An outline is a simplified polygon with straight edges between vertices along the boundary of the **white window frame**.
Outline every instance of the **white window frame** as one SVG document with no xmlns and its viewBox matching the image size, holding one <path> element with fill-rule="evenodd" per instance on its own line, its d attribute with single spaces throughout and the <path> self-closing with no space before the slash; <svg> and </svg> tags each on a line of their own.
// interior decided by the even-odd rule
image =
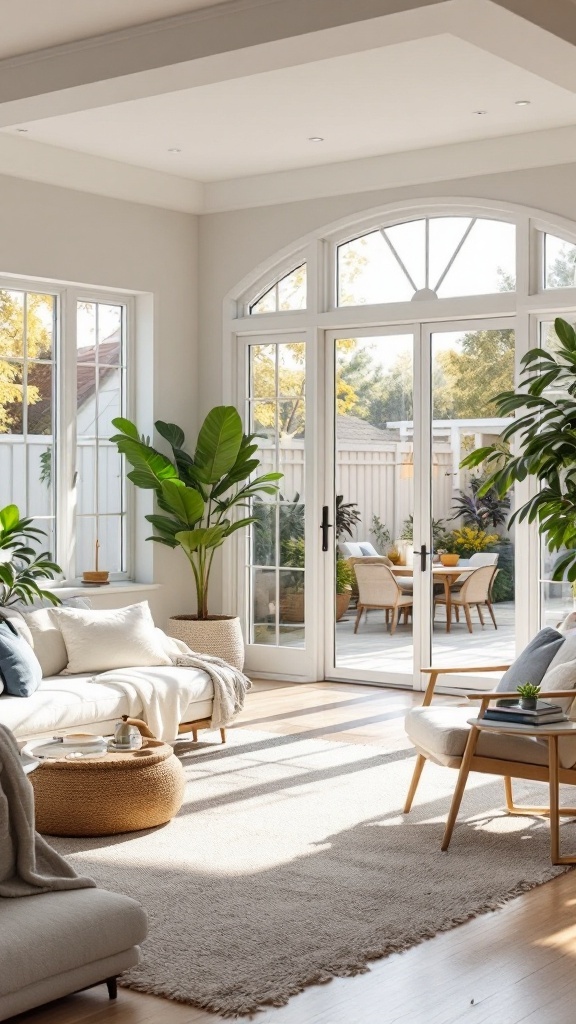
<svg viewBox="0 0 576 1024">
<path fill-rule="evenodd" d="M 397 202 L 349 217 L 300 238 L 244 278 L 224 299 L 223 334 L 224 343 L 223 400 L 239 404 L 244 373 L 242 362 L 246 335 L 260 335 L 262 340 L 278 333 L 305 332 L 310 340 L 309 367 L 317 367 L 311 382 L 317 401 L 317 445 L 314 455 L 315 464 L 321 457 L 325 425 L 320 394 L 323 375 L 323 342 L 325 332 L 353 328 L 359 330 L 380 326 L 388 328 L 415 323 L 467 321 L 515 316 L 517 365 L 525 351 L 534 344 L 537 319 L 566 314 L 570 318 L 576 308 L 576 288 L 545 289 L 543 233 L 550 233 L 576 244 L 576 224 L 570 220 L 511 203 L 468 197 L 431 197 Z M 516 224 L 516 291 L 375 305 L 337 306 L 337 246 L 376 229 L 428 216 L 477 216 Z M 516 532 L 526 531 L 523 542 L 527 556 L 517 568 L 517 595 L 526 611 L 522 622 L 518 621 L 517 644 L 520 650 L 540 625 L 539 564 L 539 539 L 534 529 L 520 523 Z M 263 291 L 300 262 L 307 263 L 308 302 L 306 310 L 250 315 L 249 307 Z M 239 539 L 235 545 L 229 545 L 223 560 L 223 591 L 232 607 L 241 560 Z M 306 679 L 322 679 L 323 653 L 313 651 L 304 672 Z M 517 500 L 523 503 L 530 495 L 533 481 L 517 485 Z M 312 526 L 326 498 L 315 479 L 316 505 Z M 269 670 L 259 657 L 257 670 L 270 678 L 287 676 Z M 307 635 L 321 636 L 320 622 L 307 622 Z M 320 560 L 309 558 L 306 564 L 322 573 Z M 272 662 L 282 648 L 269 647 Z M 307 505 L 312 502 L 312 494 L 307 494 Z M 245 605 L 239 612 L 247 614 Z"/>
<path fill-rule="evenodd" d="M 55 399 L 54 425 L 55 449 L 55 485 L 54 500 L 55 520 L 53 556 L 61 567 L 65 580 L 72 581 L 79 579 L 75 564 L 75 524 L 76 430 L 77 302 L 92 302 L 123 306 L 125 310 L 125 415 L 130 419 L 134 408 L 134 352 L 136 296 L 132 293 L 92 287 L 83 288 L 41 279 L 0 275 L 0 288 L 51 295 L 55 301 L 55 326 L 54 349 L 55 379 L 54 389 Z M 134 577 L 134 496 L 132 486 L 125 489 L 126 568 L 123 572 L 111 574 L 112 580 L 127 581 Z"/>
</svg>

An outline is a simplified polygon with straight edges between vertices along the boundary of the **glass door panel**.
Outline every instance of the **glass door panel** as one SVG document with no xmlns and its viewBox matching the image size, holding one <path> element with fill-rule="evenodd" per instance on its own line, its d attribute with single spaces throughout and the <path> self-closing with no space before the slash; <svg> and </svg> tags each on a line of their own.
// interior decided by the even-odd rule
<svg viewBox="0 0 576 1024">
<path fill-rule="evenodd" d="M 332 382 L 334 436 L 332 462 L 328 475 L 327 490 L 332 479 L 331 512 L 334 508 L 334 552 L 331 558 L 330 580 L 335 592 L 335 613 L 326 633 L 333 660 L 327 671 L 337 678 L 412 683 L 414 667 L 414 597 L 413 537 L 416 500 L 414 454 L 414 335 L 411 330 L 403 333 L 365 332 L 358 336 L 332 338 L 328 347 L 329 378 Z"/>
<path fill-rule="evenodd" d="M 516 623 L 514 584 L 515 531 L 507 526 L 514 500 L 513 490 L 502 500 L 493 491 L 482 497 L 478 493 L 484 478 L 481 467 L 473 471 L 460 469 L 460 461 L 473 449 L 493 442 L 508 421 L 499 419 L 490 398 L 500 392 L 514 388 L 515 336 L 509 320 L 457 325 L 445 329 L 429 328 L 432 394 L 432 455 L 431 478 L 433 565 L 433 604 L 432 663 L 449 667 L 503 664 L 514 660 Z"/>
<path fill-rule="evenodd" d="M 572 585 L 567 580 L 561 581 L 554 581 L 552 577 L 557 561 L 565 552 L 565 548 L 553 553 L 549 551 L 544 539 L 539 537 L 540 543 L 540 621 L 542 626 L 548 626 L 557 627 L 576 606 L 576 594 L 572 590 Z M 554 317 L 547 318 L 537 323 L 538 335 L 537 343 L 541 348 L 554 352 L 558 350 L 559 341 L 554 328 Z M 555 387 L 547 391 L 557 397 L 559 388 Z M 574 315 L 563 313 L 564 317 L 573 323 Z"/>
</svg>

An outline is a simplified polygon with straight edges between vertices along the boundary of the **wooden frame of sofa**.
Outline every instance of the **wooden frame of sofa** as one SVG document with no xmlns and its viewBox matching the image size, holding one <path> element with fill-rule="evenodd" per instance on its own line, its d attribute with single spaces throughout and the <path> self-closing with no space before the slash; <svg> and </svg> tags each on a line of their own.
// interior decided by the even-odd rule
<svg viewBox="0 0 576 1024">
<path fill-rule="evenodd" d="M 212 728 L 210 719 L 206 718 L 182 723 L 178 726 L 178 734 L 186 732 L 192 732 L 193 741 L 197 742 L 199 730 Z M 222 743 L 226 743 L 226 728 L 219 728 Z"/>
<path fill-rule="evenodd" d="M 514 804 L 512 784 L 513 777 L 531 781 L 540 781 L 550 785 L 550 765 L 539 765 L 482 756 L 475 753 L 475 744 L 468 743 L 462 757 L 454 757 L 447 767 L 459 769 L 460 774 L 454 793 L 441 847 L 443 852 L 448 849 L 469 772 L 473 771 L 493 775 L 502 775 L 504 780 L 505 800 L 508 813 L 514 815 L 539 815 L 551 817 L 551 826 L 556 825 L 556 841 L 552 845 L 556 850 L 556 856 L 552 858 L 555 864 L 576 864 L 576 856 L 560 857 L 558 848 L 557 833 L 558 816 L 576 817 L 576 807 L 533 807 Z M 420 671 L 430 676 L 421 706 L 429 706 L 432 702 L 438 677 L 442 675 L 487 672 L 505 672 L 511 665 L 437 668 L 425 668 Z M 465 695 L 469 701 L 481 701 L 477 717 L 482 718 L 491 701 L 517 698 L 517 692 L 481 691 Z M 426 760 L 433 760 L 432 753 L 429 758 L 419 752 L 403 810 L 407 814 L 410 810 Z M 552 782 L 576 785 L 576 767 L 565 769 L 559 766 L 556 779 L 552 778 Z M 554 698 L 576 698 L 576 691 L 553 691 Z"/>
</svg>

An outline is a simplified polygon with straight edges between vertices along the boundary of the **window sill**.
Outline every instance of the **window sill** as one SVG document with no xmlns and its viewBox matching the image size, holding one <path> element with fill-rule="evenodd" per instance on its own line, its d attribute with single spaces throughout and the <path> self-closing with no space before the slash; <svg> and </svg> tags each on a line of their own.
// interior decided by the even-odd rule
<svg viewBox="0 0 576 1024">
<path fill-rule="evenodd" d="M 117 581 L 102 585 L 87 585 L 75 580 L 67 580 L 50 588 L 62 599 L 73 597 L 86 596 L 89 592 L 100 594 L 132 594 L 160 589 L 162 585 L 153 583 L 141 583 L 129 581 Z"/>
</svg>

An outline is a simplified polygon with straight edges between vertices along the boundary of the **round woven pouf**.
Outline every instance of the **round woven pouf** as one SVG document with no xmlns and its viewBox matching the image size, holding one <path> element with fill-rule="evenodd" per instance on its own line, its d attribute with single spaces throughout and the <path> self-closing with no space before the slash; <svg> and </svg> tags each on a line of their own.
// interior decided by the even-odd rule
<svg viewBox="0 0 576 1024">
<path fill-rule="evenodd" d="M 147 829 L 167 822 L 176 814 L 182 804 L 184 789 L 184 770 L 169 744 L 146 739 L 141 750 L 107 754 L 100 759 L 70 760 L 65 758 L 44 761 L 29 777 L 35 796 L 36 830 L 42 833 L 59 836 L 102 836 Z"/>
<path fill-rule="evenodd" d="M 244 644 L 239 617 L 215 616 L 199 621 L 195 616 L 181 615 L 169 618 L 167 630 L 169 635 L 184 642 L 196 653 L 212 655 L 220 658 L 242 672 L 244 661 Z"/>
</svg>

